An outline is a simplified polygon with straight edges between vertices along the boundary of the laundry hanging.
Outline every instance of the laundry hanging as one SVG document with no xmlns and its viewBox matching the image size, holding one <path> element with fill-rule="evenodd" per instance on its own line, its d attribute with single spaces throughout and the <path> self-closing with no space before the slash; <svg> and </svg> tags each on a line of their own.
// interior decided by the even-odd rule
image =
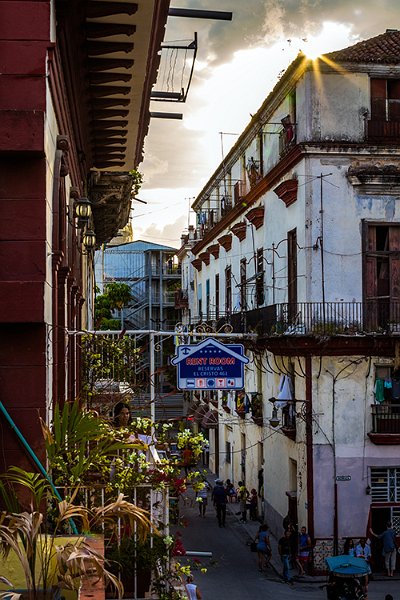
<svg viewBox="0 0 400 600">
<path fill-rule="evenodd" d="M 277 397 L 277 399 L 274 404 L 276 408 L 282 408 L 286 407 L 288 401 L 293 400 L 293 391 L 292 393 L 293 388 L 290 376 L 286 375 L 282 375 L 280 381 L 279 387 L 279 391 Z"/>
</svg>

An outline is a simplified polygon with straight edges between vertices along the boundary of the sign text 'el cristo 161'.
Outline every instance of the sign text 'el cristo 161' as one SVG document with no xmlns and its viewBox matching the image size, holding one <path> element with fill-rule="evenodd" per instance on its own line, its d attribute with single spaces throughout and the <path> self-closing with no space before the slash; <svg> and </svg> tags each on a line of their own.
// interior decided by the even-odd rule
<svg viewBox="0 0 400 600">
<path fill-rule="evenodd" d="M 177 385 L 179 389 L 242 389 L 244 385 L 244 365 L 250 361 L 244 354 L 244 347 L 240 344 L 223 344 L 212 338 L 210 338 L 194 345 L 182 345 L 177 347 L 177 355 L 171 360 L 172 364 L 177 366 Z"/>
</svg>

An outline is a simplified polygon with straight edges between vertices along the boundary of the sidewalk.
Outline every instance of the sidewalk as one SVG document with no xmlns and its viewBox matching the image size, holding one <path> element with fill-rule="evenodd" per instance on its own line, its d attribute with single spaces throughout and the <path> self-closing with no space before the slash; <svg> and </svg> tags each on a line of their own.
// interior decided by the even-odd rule
<svg viewBox="0 0 400 600">
<path fill-rule="evenodd" d="M 245 543 L 249 545 L 255 538 L 258 532 L 261 522 L 257 521 L 248 520 L 244 523 L 240 521 L 241 517 L 239 513 L 239 503 L 234 502 L 230 503 L 228 502 L 227 507 L 227 511 L 230 515 L 230 519 L 237 521 L 237 527 L 236 531 L 240 532 Z M 278 550 L 278 540 L 270 533 L 270 542 L 272 553 L 270 564 L 277 575 L 282 576 L 282 565 Z M 297 568 L 293 568 L 290 572 L 295 581 L 301 583 L 322 584 L 327 582 L 327 575 L 309 575 L 299 576 Z M 373 573 L 373 579 L 376 581 L 388 581 L 387 576 L 383 573 Z M 207 480 L 213 486 L 217 476 L 207 469 L 208 473 Z M 400 580 L 400 575 L 395 573 L 393 580 Z"/>
<path fill-rule="evenodd" d="M 246 543 L 250 544 L 250 542 L 254 540 L 258 532 L 261 523 L 257 521 L 248 520 L 244 523 L 240 521 L 241 515 L 236 514 L 239 510 L 239 503 L 233 503 L 227 503 L 227 509 L 233 518 L 234 518 L 239 522 L 243 535 L 246 539 Z M 270 533 L 270 542 L 272 553 L 270 564 L 276 573 L 280 576 L 282 575 L 282 565 L 278 550 L 278 540 Z M 326 582 L 326 576 L 312 576 L 306 575 L 299 577 L 297 574 L 297 568 L 291 570 L 291 576 L 300 582 L 309 583 L 316 583 L 320 584 Z"/>
</svg>

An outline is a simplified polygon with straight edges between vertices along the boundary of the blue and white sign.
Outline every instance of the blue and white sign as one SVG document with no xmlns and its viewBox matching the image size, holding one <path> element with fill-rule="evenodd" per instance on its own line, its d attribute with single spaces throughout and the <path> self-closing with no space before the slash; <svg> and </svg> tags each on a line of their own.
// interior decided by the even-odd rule
<svg viewBox="0 0 400 600">
<path fill-rule="evenodd" d="M 177 366 L 177 388 L 182 389 L 218 390 L 228 389 L 233 390 L 244 389 L 244 365 L 250 361 L 244 354 L 244 348 L 242 344 L 223 344 L 211 337 L 196 345 L 184 345 L 178 346 L 178 354 L 172 358 L 171 363 Z"/>
</svg>

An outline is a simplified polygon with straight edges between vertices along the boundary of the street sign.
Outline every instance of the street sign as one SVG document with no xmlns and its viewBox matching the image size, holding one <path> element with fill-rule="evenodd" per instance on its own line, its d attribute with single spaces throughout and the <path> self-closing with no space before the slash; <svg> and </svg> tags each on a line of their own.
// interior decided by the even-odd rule
<svg viewBox="0 0 400 600">
<path fill-rule="evenodd" d="M 349 481 L 351 480 L 351 476 L 349 475 L 339 475 L 337 476 L 336 477 L 336 481 Z"/>
<path fill-rule="evenodd" d="M 221 390 L 228 389 L 233 390 L 244 389 L 244 365 L 250 361 L 244 354 L 244 348 L 242 344 L 223 344 L 212 338 L 208 338 L 200 343 L 192 345 L 182 345 L 177 347 L 177 355 L 172 358 L 171 363 L 177 366 L 177 388 L 191 390 L 197 389 L 204 390 Z"/>
</svg>

